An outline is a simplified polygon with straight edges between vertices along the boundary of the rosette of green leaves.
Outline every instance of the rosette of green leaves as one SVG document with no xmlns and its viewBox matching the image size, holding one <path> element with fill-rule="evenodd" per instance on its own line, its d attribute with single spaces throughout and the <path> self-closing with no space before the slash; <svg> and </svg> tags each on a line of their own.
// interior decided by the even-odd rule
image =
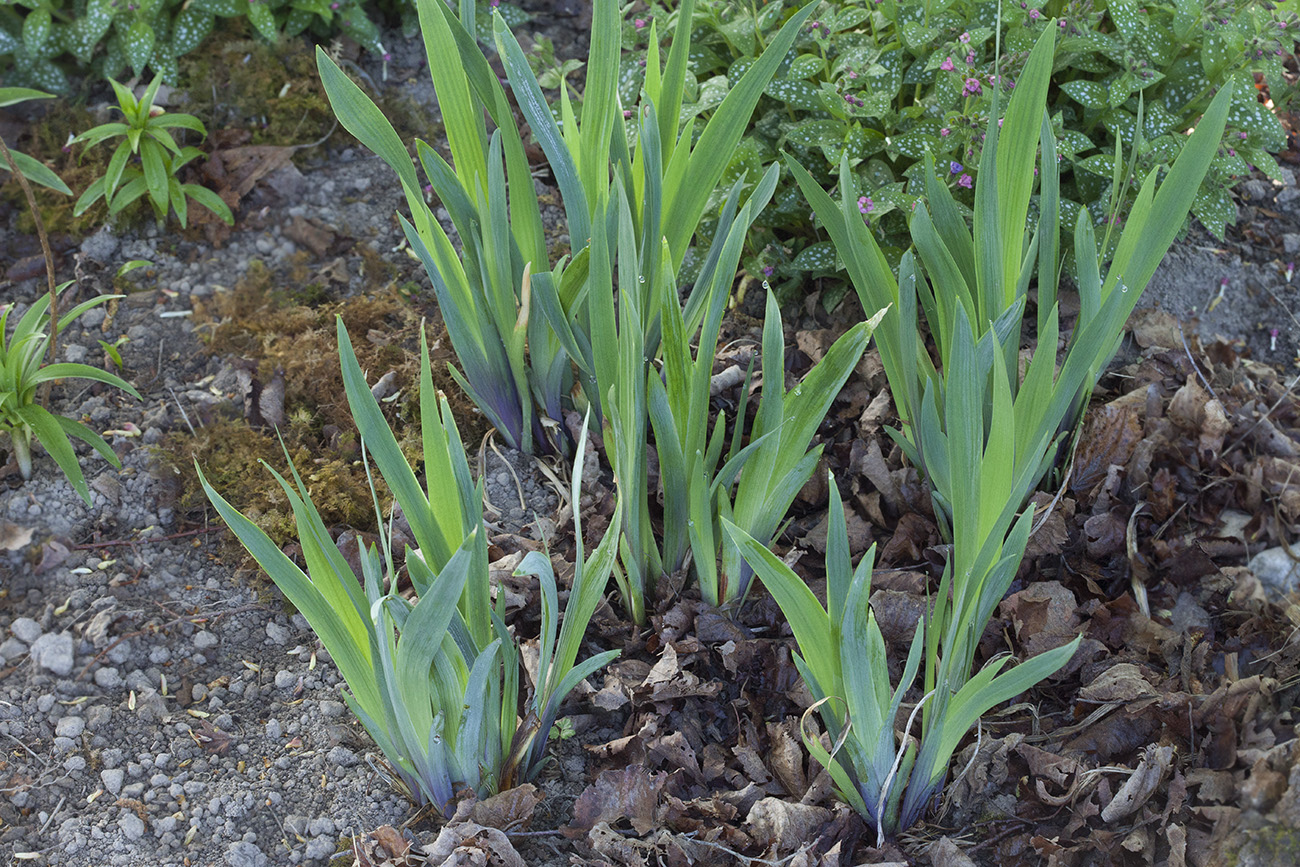
<svg viewBox="0 0 1300 867">
<path fill-rule="evenodd" d="M 105 175 L 92 183 L 77 201 L 73 214 L 80 215 L 102 198 L 110 215 L 115 215 L 146 195 L 160 225 L 164 223 L 170 211 L 175 211 L 183 228 L 187 225 L 189 198 L 209 209 L 228 224 L 233 224 L 233 217 L 228 207 L 215 192 L 198 184 L 180 182 L 178 175 L 182 167 L 204 153 L 196 147 L 178 145 L 169 130 L 181 128 L 206 136 L 206 129 L 198 119 L 189 114 L 171 113 L 155 108 L 153 103 L 162 79 L 156 76 L 138 101 L 129 89 L 111 79 L 124 120 L 100 125 L 78 135 L 73 141 L 91 147 L 110 139 L 121 138 L 111 158 Z"/>
<path fill-rule="evenodd" d="M 344 698 L 379 746 L 412 798 L 447 815 L 457 792 L 468 786 L 484 796 L 535 774 L 561 701 L 581 679 L 616 656 L 613 650 L 576 663 L 583 632 L 602 596 L 614 557 L 615 532 L 608 532 L 589 560 L 584 557 L 578 525 L 578 560 L 562 627 L 558 625 L 558 594 L 549 560 L 538 554 L 525 559 L 519 570 L 540 578 L 543 603 L 540 675 L 519 722 L 519 652 L 501 617 L 502 595 L 494 612 L 490 600 L 486 531 L 482 522 L 482 487 L 472 481 L 460 437 L 446 401 L 434 393 L 426 343 L 421 343 L 420 418 L 425 480 L 423 485 L 410 467 L 367 384 L 340 319 L 338 329 L 345 392 L 362 441 L 407 519 L 417 546 L 404 558 L 415 599 L 399 595 L 389 533 L 380 530 L 381 547 L 361 550 L 362 575 L 358 577 L 332 541 L 296 469 L 291 466 L 294 486 L 273 470 L 294 511 L 307 572 L 300 570 L 260 529 L 231 506 L 199 474 L 209 499 L 243 544 L 308 621 L 330 653 L 349 687 Z M 575 469 L 573 497 L 576 504 L 581 471 Z"/>
<path fill-rule="evenodd" d="M 851 174 L 841 163 L 841 205 L 837 205 L 795 161 L 788 161 L 802 190 L 827 228 L 866 309 L 889 309 L 875 335 L 903 429 L 889 432 L 929 483 L 940 524 L 953 546 L 925 632 L 925 706 L 920 747 L 902 766 L 911 776 L 899 810 L 900 828 L 913 822 L 942 785 L 949 757 L 969 725 L 949 725 L 949 718 L 973 721 L 983 712 L 962 699 L 971 684 L 994 682 L 989 666 L 970 678 L 976 646 L 987 622 L 1019 567 L 1032 523 L 1032 510 L 1018 514 L 1053 464 L 1059 443 L 1077 424 L 1093 385 L 1118 346 L 1122 325 L 1184 222 L 1221 138 L 1231 102 L 1230 87 L 1215 97 L 1162 183 L 1153 168 L 1138 191 L 1104 281 L 1096 251 L 1091 219 L 1081 212 L 1074 228 L 1081 313 L 1058 371 L 1059 180 L 1055 141 L 1045 111 L 1055 28 L 1049 27 L 1031 52 L 1001 127 L 990 122 L 976 186 L 973 235 L 948 189 L 927 166 L 928 206 L 917 207 L 910 228 L 923 268 L 910 251 L 903 257 L 897 281 L 857 210 Z M 1021 376 L 1019 354 L 1028 290 L 1035 270 L 1038 276 L 1038 350 Z M 941 363 L 937 370 L 919 339 L 919 311 L 923 311 Z M 1029 220 L 1036 151 L 1041 151 L 1038 218 Z M 1063 650 L 1028 671 L 1047 676 L 1069 657 Z M 1126 168 L 1117 153 L 1114 172 L 1118 184 Z"/>
<path fill-rule="evenodd" d="M 118 376 L 84 364 L 62 362 L 41 366 L 49 344 L 49 295 L 44 295 L 26 310 L 9 333 L 8 320 L 14 309 L 14 304 L 5 305 L 0 313 L 0 431 L 8 433 L 22 479 L 30 479 L 32 471 L 32 441 L 38 440 L 55 461 L 87 505 L 91 504 L 90 492 L 70 441 L 74 437 L 88 444 L 114 467 L 121 467 L 120 461 L 101 436 L 80 422 L 51 412 L 37 402 L 37 389 L 43 383 L 66 379 L 83 379 L 107 384 L 126 392 L 138 400 L 142 399 L 136 389 Z M 58 318 L 58 331 L 62 332 L 87 310 L 123 296 L 107 294 L 82 302 Z M 61 293 L 70 282 L 56 288 Z"/>
<path fill-rule="evenodd" d="M 24 153 L 10 149 L 9 152 L 18 171 L 32 182 L 71 196 L 71 191 L 56 173 L 39 161 Z M 53 94 L 28 88 L 18 87 L 0 87 L 0 109 L 32 99 L 54 98 Z M 0 171 L 9 172 L 10 168 L 7 162 L 0 158 Z"/>
</svg>

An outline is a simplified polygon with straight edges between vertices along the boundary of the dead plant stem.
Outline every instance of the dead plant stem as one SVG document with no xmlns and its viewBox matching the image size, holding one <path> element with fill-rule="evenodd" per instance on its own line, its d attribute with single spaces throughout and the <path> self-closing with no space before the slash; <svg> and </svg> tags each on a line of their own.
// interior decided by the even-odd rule
<svg viewBox="0 0 1300 867">
<path fill-rule="evenodd" d="M 0 136 L 0 150 L 12 174 L 18 181 L 23 191 L 32 214 L 43 254 L 47 276 L 51 330 L 49 349 L 49 362 L 54 363 L 57 357 L 58 323 L 57 297 L 53 256 L 41 214 L 29 181 L 23 173 L 19 171 L 13 158 L 2 136 Z M 42 385 L 41 401 L 47 404 L 52 381 L 48 381 Z"/>
</svg>

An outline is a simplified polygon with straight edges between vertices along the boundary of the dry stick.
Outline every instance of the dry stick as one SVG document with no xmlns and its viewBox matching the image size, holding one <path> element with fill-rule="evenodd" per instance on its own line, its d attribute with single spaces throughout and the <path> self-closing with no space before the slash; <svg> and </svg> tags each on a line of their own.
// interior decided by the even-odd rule
<svg viewBox="0 0 1300 867">
<path fill-rule="evenodd" d="M 38 236 L 42 249 L 47 275 L 51 329 L 49 349 L 49 362 L 54 363 L 57 357 L 58 322 L 57 297 L 55 282 L 54 261 L 42 217 L 29 182 L 23 173 L 19 171 L 7 146 L 0 135 L 0 150 L 11 172 L 18 180 L 23 190 L 33 217 Z M 42 387 L 42 402 L 47 403 L 52 382 L 47 380 Z"/>
</svg>

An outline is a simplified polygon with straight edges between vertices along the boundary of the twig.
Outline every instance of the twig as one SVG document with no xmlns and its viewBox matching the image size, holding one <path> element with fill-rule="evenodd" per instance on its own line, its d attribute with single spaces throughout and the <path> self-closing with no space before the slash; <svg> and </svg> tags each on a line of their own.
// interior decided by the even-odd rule
<svg viewBox="0 0 1300 867">
<path fill-rule="evenodd" d="M 1291 393 L 1300 381 L 1300 373 L 1290 383 L 1284 392 L 1273 405 L 1269 407 L 1259 419 L 1221 453 L 1221 457 L 1234 449 L 1249 436 L 1274 412 Z"/>
<path fill-rule="evenodd" d="M 23 190 L 32 214 L 44 257 L 48 286 L 51 333 L 48 355 L 50 363 L 54 363 L 57 358 L 58 316 L 53 256 L 41 214 L 36 202 L 33 191 L 27 178 L 17 167 L 10 151 L 0 135 L 0 152 Z M 47 404 L 52 381 L 48 379 L 42 387 L 42 402 Z"/>
<path fill-rule="evenodd" d="M 1198 378 L 1207 390 L 1215 400 L 1220 402 L 1216 392 L 1201 371 L 1199 366 L 1192 354 L 1186 336 L 1180 326 L 1180 336 L 1184 350 Z"/>
<path fill-rule="evenodd" d="M 74 545 L 71 550 L 96 550 L 102 548 L 129 546 L 133 547 L 144 544 L 167 541 L 220 531 L 224 528 L 216 525 L 195 530 L 179 532 L 174 534 L 154 538 L 133 540 L 129 539 L 120 539 L 103 542 Z"/>
</svg>

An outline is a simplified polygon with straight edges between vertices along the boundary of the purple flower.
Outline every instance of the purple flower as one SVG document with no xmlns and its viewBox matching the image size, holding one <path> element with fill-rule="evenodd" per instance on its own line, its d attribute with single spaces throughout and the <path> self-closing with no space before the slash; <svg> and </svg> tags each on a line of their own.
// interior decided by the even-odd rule
<svg viewBox="0 0 1300 867">
<path fill-rule="evenodd" d="M 762 272 L 765 277 L 770 277 L 774 272 L 773 266 L 768 265 L 763 267 Z"/>
<path fill-rule="evenodd" d="M 335 10 L 339 9 L 340 4 L 337 2 L 333 2 L 329 5 L 331 10 Z"/>
<path fill-rule="evenodd" d="M 1032 9 L 1029 13 L 1029 17 L 1033 20 L 1037 20 L 1041 17 L 1041 13 L 1036 9 Z"/>
<path fill-rule="evenodd" d="M 393 59 L 391 53 L 385 52 L 382 57 L 383 62 L 389 62 Z"/>
<path fill-rule="evenodd" d="M 1242 140 L 1246 140 L 1248 137 L 1248 133 L 1247 133 L 1243 131 L 1239 133 L 1239 138 Z"/>
<path fill-rule="evenodd" d="M 858 206 L 860 213 L 864 214 L 864 215 L 874 210 L 874 204 L 872 198 L 865 196 L 863 196 L 858 199 Z"/>
<path fill-rule="evenodd" d="M 632 111 L 624 109 L 623 114 L 624 119 L 630 119 L 632 116 Z"/>
<path fill-rule="evenodd" d="M 1067 27 L 1067 22 L 1063 19 L 1058 22 L 1058 24 L 1059 28 L 1064 29 Z"/>
<path fill-rule="evenodd" d="M 945 127 L 940 129 L 939 133 L 941 137 L 947 137 L 950 133 L 950 129 Z"/>
<path fill-rule="evenodd" d="M 962 92 L 964 96 L 974 96 L 982 93 L 982 88 L 978 78 L 967 78 Z"/>
<path fill-rule="evenodd" d="M 850 70 L 847 77 L 851 80 L 855 80 L 859 75 L 854 71 Z"/>
<path fill-rule="evenodd" d="M 963 171 L 963 167 L 959 162 L 952 161 L 950 164 L 950 173 L 955 175 Z"/>
<path fill-rule="evenodd" d="M 1235 149 L 1229 148 L 1228 151 L 1228 155 L 1231 156 L 1235 157 L 1236 153 Z"/>
<path fill-rule="evenodd" d="M 969 189 L 973 187 L 973 181 L 970 175 L 966 174 L 962 174 L 958 181 L 958 186 Z"/>
<path fill-rule="evenodd" d="M 940 65 L 939 69 L 946 71 L 951 71 L 955 68 L 951 57 L 946 57 L 944 61 Z"/>
<path fill-rule="evenodd" d="M 958 41 L 962 43 L 969 43 L 971 37 L 969 32 L 964 32 L 958 37 Z"/>
<path fill-rule="evenodd" d="M 641 30 L 647 26 L 647 19 L 637 18 L 634 21 L 634 25 L 637 30 Z"/>
<path fill-rule="evenodd" d="M 965 63 L 968 65 L 973 65 L 975 61 L 975 55 L 973 51 L 968 53 L 965 59 Z"/>
</svg>

